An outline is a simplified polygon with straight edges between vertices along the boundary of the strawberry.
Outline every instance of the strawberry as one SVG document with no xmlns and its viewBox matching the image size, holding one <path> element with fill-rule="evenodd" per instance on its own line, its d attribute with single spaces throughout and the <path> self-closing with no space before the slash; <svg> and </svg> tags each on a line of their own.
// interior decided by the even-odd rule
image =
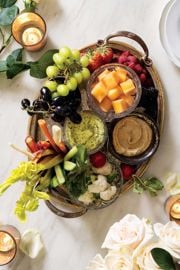
<svg viewBox="0 0 180 270">
<path fill-rule="evenodd" d="M 102 56 L 103 62 L 103 64 L 106 64 L 111 62 L 113 57 L 113 50 L 111 48 L 107 47 L 102 47 L 102 51 L 100 50 Z M 99 50 L 101 48 L 100 46 Z"/>
<path fill-rule="evenodd" d="M 129 180 L 135 171 L 135 168 L 132 166 L 125 164 L 121 164 L 121 168 L 124 181 L 125 180 Z"/>
<path fill-rule="evenodd" d="M 96 168 L 100 168 L 104 166 L 106 162 L 106 155 L 103 153 L 99 151 L 91 155 L 90 156 L 90 161 L 92 165 Z"/>
<path fill-rule="evenodd" d="M 106 64 L 111 62 L 113 58 L 113 51 L 112 49 L 108 47 L 103 46 L 101 47 L 95 48 L 94 50 L 90 50 L 87 54 L 87 55 L 89 58 L 89 62 L 88 69 L 92 72 L 99 67 L 104 64 Z"/>
<path fill-rule="evenodd" d="M 92 72 L 102 65 L 103 65 L 103 60 L 102 56 L 99 52 L 95 50 L 89 57 L 89 62 L 88 69 Z"/>
</svg>

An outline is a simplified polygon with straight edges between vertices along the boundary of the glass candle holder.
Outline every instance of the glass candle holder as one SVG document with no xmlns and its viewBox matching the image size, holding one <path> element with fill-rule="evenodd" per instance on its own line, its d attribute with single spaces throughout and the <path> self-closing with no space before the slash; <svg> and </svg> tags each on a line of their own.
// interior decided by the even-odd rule
<svg viewBox="0 0 180 270">
<path fill-rule="evenodd" d="M 45 46 L 46 42 L 46 24 L 44 20 L 39 14 L 32 12 L 23 12 L 16 17 L 12 24 L 12 34 L 15 40 L 25 48 L 26 50 L 31 51 L 37 51 L 41 49 Z"/>
<path fill-rule="evenodd" d="M 0 226 L 0 266 L 8 264 L 16 257 L 17 252 L 20 240 L 20 234 L 19 232 L 14 226 L 10 225 L 3 225 L 5 226 Z"/>
<path fill-rule="evenodd" d="M 170 219 L 170 220 L 174 221 L 178 224 L 180 225 L 180 194 L 176 194 L 178 195 L 173 195 L 168 198 L 165 203 L 165 210 Z"/>
</svg>

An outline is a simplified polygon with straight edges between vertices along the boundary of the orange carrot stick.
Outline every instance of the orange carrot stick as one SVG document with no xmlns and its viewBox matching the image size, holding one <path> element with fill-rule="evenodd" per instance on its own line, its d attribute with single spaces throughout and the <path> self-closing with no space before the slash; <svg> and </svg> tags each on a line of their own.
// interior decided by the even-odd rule
<svg viewBox="0 0 180 270">
<path fill-rule="evenodd" d="M 62 142 L 59 142 L 58 146 L 62 152 L 67 153 L 67 148 L 64 143 L 65 142 L 60 141 Z"/>
<path fill-rule="evenodd" d="M 56 151 L 56 152 L 60 152 L 60 150 L 54 141 L 49 131 L 46 123 L 44 119 L 39 119 L 38 122 L 40 128 L 45 137 L 47 138 L 51 145 Z"/>
<path fill-rule="evenodd" d="M 27 146 L 32 153 L 37 152 L 39 149 L 35 141 L 31 136 L 27 136 L 25 140 L 25 142 Z"/>
</svg>

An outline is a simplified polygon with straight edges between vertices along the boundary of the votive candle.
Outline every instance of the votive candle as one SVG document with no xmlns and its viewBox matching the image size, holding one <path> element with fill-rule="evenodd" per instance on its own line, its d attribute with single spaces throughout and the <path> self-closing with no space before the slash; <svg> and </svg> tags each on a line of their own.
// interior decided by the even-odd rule
<svg viewBox="0 0 180 270">
<path fill-rule="evenodd" d="M 165 209 L 170 219 L 170 220 L 174 220 L 176 223 L 180 225 L 180 194 L 176 194 L 178 195 L 173 195 L 168 198 L 165 204 Z"/>
<path fill-rule="evenodd" d="M 9 225 L 5 225 L 0 227 L 0 266 L 5 265 L 9 263 L 15 258 L 20 240 L 20 234 L 18 230 L 13 226 Z"/>
<path fill-rule="evenodd" d="M 12 24 L 12 33 L 15 40 L 23 46 L 26 50 L 31 51 L 37 51 L 41 49 L 45 46 L 46 42 L 46 24 L 42 17 L 38 14 L 33 12 L 24 12 L 19 15 L 15 19 Z"/>
</svg>

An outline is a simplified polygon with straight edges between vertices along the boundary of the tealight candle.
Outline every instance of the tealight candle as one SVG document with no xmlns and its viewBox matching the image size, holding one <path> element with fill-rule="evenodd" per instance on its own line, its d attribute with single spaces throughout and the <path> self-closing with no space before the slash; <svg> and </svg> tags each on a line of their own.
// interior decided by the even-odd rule
<svg viewBox="0 0 180 270">
<path fill-rule="evenodd" d="M 35 27 L 30 27 L 26 29 L 25 29 L 23 33 L 22 34 L 22 40 L 23 44 L 27 46 L 36 44 L 41 41 L 42 37 L 43 39 L 43 34 L 40 29 L 39 29 Z"/>
<path fill-rule="evenodd" d="M 167 200 L 165 204 L 165 209 L 171 221 L 172 220 L 173 220 L 180 225 L 180 194 L 175 195 L 171 196 L 170 196 Z"/>
<path fill-rule="evenodd" d="M 15 247 L 14 241 L 10 235 L 4 232 L 0 232 L 0 252 L 5 252 L 9 251 Z"/>
<path fill-rule="evenodd" d="M 39 14 L 31 12 L 24 12 L 22 13 L 16 17 L 12 24 L 12 33 L 15 40 L 23 46 L 26 50 L 31 51 L 36 51 L 42 49 L 46 43 L 46 26 L 45 22 L 41 16 Z"/>
<path fill-rule="evenodd" d="M 20 239 L 20 234 L 18 230 L 13 226 L 9 225 L 5 225 L 0 227 L 0 266 L 4 265 L 9 263 L 15 258 Z"/>
</svg>

